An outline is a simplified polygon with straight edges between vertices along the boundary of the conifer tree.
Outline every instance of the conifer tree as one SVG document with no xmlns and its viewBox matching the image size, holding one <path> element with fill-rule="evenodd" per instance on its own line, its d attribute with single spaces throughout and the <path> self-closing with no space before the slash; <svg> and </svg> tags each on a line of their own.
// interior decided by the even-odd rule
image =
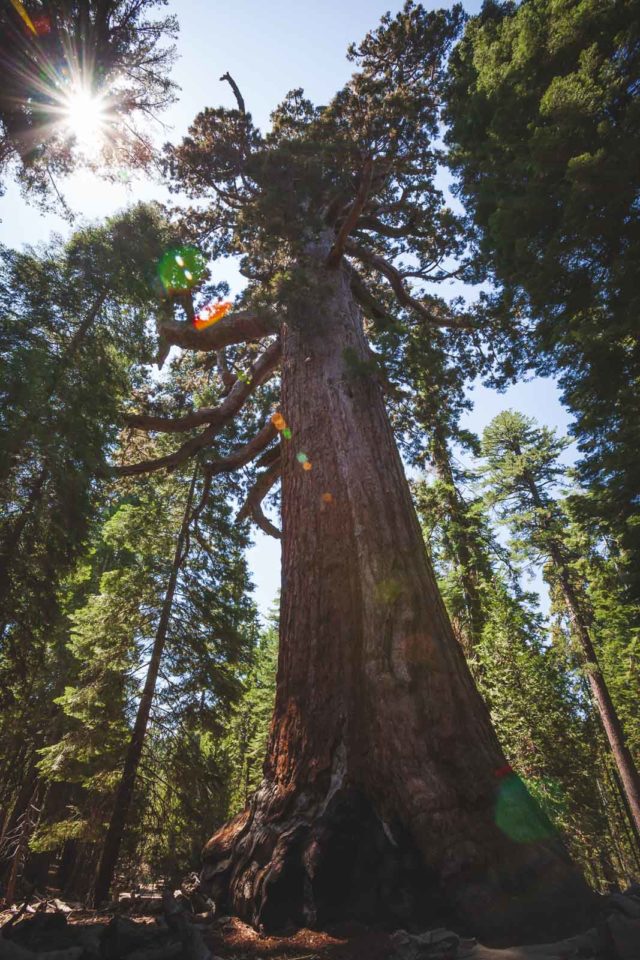
<svg viewBox="0 0 640 960">
<path fill-rule="evenodd" d="M 475 239 L 474 256 L 477 275 L 491 278 L 495 289 L 485 302 L 486 314 L 499 319 L 511 345 L 508 361 L 513 372 L 532 367 L 542 374 L 558 376 L 564 400 L 576 418 L 572 427 L 581 455 L 576 468 L 587 494 L 579 499 L 581 512 L 615 548 L 627 598 L 637 604 L 640 592 L 640 523 L 638 518 L 640 346 L 637 339 L 639 236 L 637 210 L 640 169 L 640 144 L 637 91 L 640 74 L 637 30 L 640 8 L 637 0 L 563 3 L 546 0 L 525 0 L 517 4 L 490 1 L 469 23 L 451 58 L 447 109 L 449 154 Z"/>
<path fill-rule="evenodd" d="M 494 419 L 483 433 L 482 450 L 485 461 L 484 471 L 487 488 L 486 500 L 498 508 L 499 515 L 508 522 L 512 530 L 526 545 L 530 557 L 533 550 L 548 562 L 548 577 L 561 594 L 571 625 L 571 629 L 580 648 L 590 686 L 624 789 L 633 823 L 640 829 L 640 778 L 600 665 L 592 634 L 593 611 L 576 575 L 564 536 L 564 519 L 553 497 L 553 489 L 563 471 L 557 458 L 567 444 L 547 428 L 538 428 L 533 420 L 511 411 L 505 411 Z"/>
<path fill-rule="evenodd" d="M 107 456 L 116 435 L 115 423 L 124 400 L 141 382 L 143 365 L 150 355 L 145 325 L 157 302 L 149 266 L 165 246 L 167 229 L 159 208 L 139 206 L 98 228 L 87 227 L 64 244 L 58 240 L 40 251 L 3 251 L 0 284 L 0 347 L 4 368 L 0 422 L 0 571 L 0 678 L 2 706 L 0 764 L 6 789 L 2 797 L 3 823 L 10 833 L 35 794 L 42 789 L 36 770 L 37 750 L 60 734 L 54 726 L 52 701 L 63 692 L 69 661 L 65 646 L 66 616 L 81 599 L 84 583 L 65 582 L 81 559 L 97 513 L 102 509 Z"/>
<path fill-rule="evenodd" d="M 249 580 L 241 553 L 247 533 L 233 525 L 224 482 L 217 481 L 194 529 L 193 514 L 203 481 L 179 474 L 161 481 L 157 478 L 123 500 L 101 529 L 96 558 L 102 571 L 93 590 L 72 617 L 70 674 L 77 674 L 58 701 L 62 711 L 63 736 L 41 752 L 40 773 L 51 782 L 66 783 L 71 800 L 67 815 L 42 823 L 34 846 L 53 850 L 66 840 L 75 842 L 75 866 L 66 879 L 71 888 L 84 894 L 94 881 L 91 873 L 100 854 L 95 896 L 103 902 L 119 859 L 123 871 L 146 847 L 155 861 L 174 873 L 197 866 L 193 859 L 178 863 L 168 844 L 177 817 L 185 831 L 179 846 L 191 852 L 207 835 L 200 822 L 185 828 L 184 810 L 197 810 L 197 795 L 202 791 L 212 806 L 205 817 L 211 828 L 219 823 L 228 808 L 228 792 L 221 783 L 226 763 L 215 741 L 224 737 L 231 705 L 241 692 L 241 672 L 246 669 L 253 639 L 252 606 L 246 595 Z M 149 806 L 165 810 L 164 834 L 145 812 Z M 183 770 L 183 778 L 171 786 L 171 771 Z"/>
</svg>

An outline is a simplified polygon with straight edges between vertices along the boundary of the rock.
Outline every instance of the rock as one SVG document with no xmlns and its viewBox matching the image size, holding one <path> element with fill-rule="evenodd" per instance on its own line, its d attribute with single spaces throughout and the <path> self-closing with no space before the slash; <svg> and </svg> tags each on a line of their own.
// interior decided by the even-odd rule
<svg viewBox="0 0 640 960">
<path fill-rule="evenodd" d="M 101 950 L 105 960 L 119 960 L 135 950 L 146 948 L 156 943 L 159 937 L 164 936 L 164 931 L 148 924 L 137 923 L 125 917 L 114 917 L 105 930 L 101 938 Z"/>
<path fill-rule="evenodd" d="M 0 960 L 34 960 L 35 956 L 31 951 L 3 938 L 0 933 Z"/>
<path fill-rule="evenodd" d="M 633 919 L 617 912 L 610 915 L 607 919 L 607 927 L 615 948 L 618 960 L 640 960 L 640 919 Z"/>
<path fill-rule="evenodd" d="M 412 935 L 403 930 L 398 931 L 392 935 L 394 950 L 393 960 L 453 960 L 457 957 L 460 938 L 457 934 L 442 928 L 417 935 Z"/>
<path fill-rule="evenodd" d="M 75 938 L 84 949 L 83 960 L 97 960 L 102 956 L 102 952 L 101 942 L 107 928 L 107 924 L 91 924 L 84 926 L 78 925 L 73 928 L 74 932 Z"/>
<path fill-rule="evenodd" d="M 620 912 L 631 918 L 640 919 L 640 899 L 633 895 L 628 895 L 625 891 L 625 894 L 614 893 L 607 896 L 607 904 L 608 908 L 613 908 L 616 912 Z"/>
<path fill-rule="evenodd" d="M 184 955 L 182 943 L 178 942 L 140 948 L 126 955 L 126 960 L 182 960 Z"/>
<path fill-rule="evenodd" d="M 6 940 L 0 936 L 0 960 L 78 960 L 83 955 L 84 951 L 82 946 L 65 948 L 65 949 L 36 953 L 16 943 Z"/>
</svg>

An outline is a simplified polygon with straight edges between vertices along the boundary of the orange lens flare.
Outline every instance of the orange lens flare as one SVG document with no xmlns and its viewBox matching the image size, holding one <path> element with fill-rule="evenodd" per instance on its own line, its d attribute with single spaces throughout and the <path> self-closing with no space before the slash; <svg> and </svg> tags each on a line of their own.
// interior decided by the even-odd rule
<svg viewBox="0 0 640 960">
<path fill-rule="evenodd" d="M 27 26 L 35 36 L 38 34 L 38 30 L 37 30 L 20 0 L 10 0 L 11 4 Z"/>
<path fill-rule="evenodd" d="M 206 306 L 200 310 L 193 320 L 193 326 L 197 329 L 203 329 L 217 322 L 225 316 L 232 308 L 233 304 L 230 302 L 222 302 L 215 304 Z"/>
<path fill-rule="evenodd" d="M 285 420 L 283 416 L 278 411 L 271 416 L 271 421 L 275 428 L 279 431 L 283 431 L 287 429 L 287 425 Z"/>
</svg>

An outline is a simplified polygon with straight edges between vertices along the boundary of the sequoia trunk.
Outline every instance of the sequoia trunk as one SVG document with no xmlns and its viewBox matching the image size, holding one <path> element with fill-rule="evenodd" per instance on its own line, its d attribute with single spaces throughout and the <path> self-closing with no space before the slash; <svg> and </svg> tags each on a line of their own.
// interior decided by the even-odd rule
<svg viewBox="0 0 640 960">
<path fill-rule="evenodd" d="M 305 287 L 290 306 L 283 334 L 282 411 L 293 435 L 282 443 L 283 568 L 277 697 L 264 780 L 249 809 L 214 836 L 205 849 L 203 881 L 218 901 L 255 924 L 271 928 L 304 923 L 319 926 L 343 919 L 456 924 L 458 929 L 502 941 L 514 936 L 550 937 L 572 923 L 590 897 L 548 822 L 509 771 L 446 614 L 428 560 L 407 484 L 345 269 L 325 271 L 311 260 L 304 268 Z"/>
</svg>

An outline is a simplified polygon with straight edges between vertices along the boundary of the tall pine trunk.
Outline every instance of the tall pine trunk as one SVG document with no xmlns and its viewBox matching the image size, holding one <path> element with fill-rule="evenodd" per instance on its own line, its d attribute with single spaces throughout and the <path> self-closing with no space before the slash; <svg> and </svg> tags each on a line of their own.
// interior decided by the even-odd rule
<svg viewBox="0 0 640 960">
<path fill-rule="evenodd" d="M 588 617 L 572 582 L 569 565 L 560 539 L 552 536 L 549 540 L 549 554 L 573 630 L 582 652 L 593 697 L 621 782 L 631 824 L 637 844 L 640 833 L 640 775 L 627 744 L 623 728 L 609 692 L 590 634 Z M 525 479 L 535 507 L 541 511 L 545 511 L 545 504 L 534 478 L 529 473 L 525 473 Z M 522 452 L 516 444 L 515 451 L 519 456 Z"/>
<path fill-rule="evenodd" d="M 177 539 L 173 562 L 166 590 L 147 673 L 132 733 L 127 750 L 121 778 L 116 793 L 112 813 L 99 860 L 93 891 L 93 903 L 98 907 L 108 898 L 132 801 L 136 778 L 141 758 L 172 610 L 178 576 L 184 556 L 185 543 L 190 519 L 197 472 L 196 467 L 190 484 L 181 527 Z"/>
<path fill-rule="evenodd" d="M 640 776 L 627 744 L 622 724 L 614 705 L 595 650 L 591 638 L 585 616 L 570 578 L 564 556 L 559 545 L 551 545 L 551 558 L 554 565 L 569 618 L 581 648 L 593 697 L 621 782 L 635 839 L 636 852 L 640 835 Z"/>
<path fill-rule="evenodd" d="M 371 370 L 360 315 L 351 296 L 347 270 L 325 271 L 319 264 L 321 250 L 299 269 L 299 286 L 283 331 L 282 410 L 294 436 L 283 444 L 282 514 L 283 534 L 282 591 L 277 695 L 264 780 L 248 810 L 217 833 L 206 846 L 203 880 L 220 905 L 267 929 L 305 923 L 319 926 L 345 918 L 371 921 L 444 923 L 499 941 L 518 936 L 549 937 L 569 927 L 590 900 L 586 888 L 545 818 L 522 787 L 501 797 L 505 760 L 450 625 L 431 570 L 379 386 Z M 513 840 L 496 824 L 496 803 L 508 806 Z M 305 453 L 313 468 L 305 470 L 297 455 Z"/>
</svg>

